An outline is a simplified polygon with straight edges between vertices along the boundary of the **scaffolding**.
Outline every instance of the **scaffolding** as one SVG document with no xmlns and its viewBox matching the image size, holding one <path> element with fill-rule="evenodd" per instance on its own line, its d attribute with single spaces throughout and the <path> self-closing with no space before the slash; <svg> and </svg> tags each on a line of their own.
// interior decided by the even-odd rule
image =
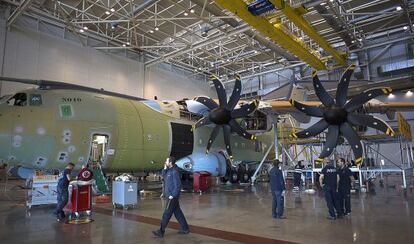
<svg viewBox="0 0 414 244">
<path fill-rule="evenodd" d="M 358 184 L 362 192 L 368 189 L 368 183 L 373 180 L 379 177 L 382 182 L 384 180 L 384 176 L 395 172 L 401 176 L 401 188 L 405 189 L 410 186 L 413 186 L 414 162 L 414 145 L 411 138 L 404 137 L 400 132 L 394 137 L 390 137 L 386 135 L 377 135 L 361 136 L 361 140 L 364 147 L 364 162 L 358 167 L 350 167 L 351 171 L 358 174 Z M 308 188 L 315 186 L 315 174 L 320 174 L 323 166 L 315 164 L 315 160 L 320 153 L 318 149 L 322 149 L 326 136 L 322 133 L 321 135 L 312 139 L 299 139 L 293 140 L 279 139 L 282 155 L 283 162 L 285 162 L 285 166 L 284 175 L 295 171 L 290 169 L 296 165 L 300 157 L 304 158 L 304 161 L 308 168 L 302 170 L 303 173 L 312 173 L 311 184 Z M 337 147 L 330 157 L 333 159 L 338 156 L 342 157 L 350 161 L 352 158 L 352 151 L 349 146 L 345 141 Z M 398 161 L 394 161 L 388 156 L 381 152 L 381 149 L 388 144 L 398 145 L 399 150 L 394 154 L 398 154 Z M 400 126 L 397 131 L 401 132 Z"/>
</svg>

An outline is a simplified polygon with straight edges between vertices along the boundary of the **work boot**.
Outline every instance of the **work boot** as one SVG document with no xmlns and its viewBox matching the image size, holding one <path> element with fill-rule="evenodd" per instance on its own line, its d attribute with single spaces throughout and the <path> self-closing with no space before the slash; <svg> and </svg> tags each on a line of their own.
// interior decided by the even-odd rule
<svg viewBox="0 0 414 244">
<path fill-rule="evenodd" d="M 182 234 L 185 235 L 183 234 L 188 234 L 191 232 L 188 230 L 180 230 L 179 229 L 178 234 Z"/>
<path fill-rule="evenodd" d="M 154 236 L 154 237 L 159 238 L 163 238 L 164 233 L 163 233 L 159 230 L 155 230 L 157 231 L 152 231 L 152 232 Z"/>
</svg>

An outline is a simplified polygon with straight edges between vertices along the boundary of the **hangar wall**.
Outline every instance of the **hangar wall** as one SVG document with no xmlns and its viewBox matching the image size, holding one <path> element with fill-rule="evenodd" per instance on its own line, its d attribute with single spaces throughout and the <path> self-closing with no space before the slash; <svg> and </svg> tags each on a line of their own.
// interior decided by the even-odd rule
<svg viewBox="0 0 414 244">
<path fill-rule="evenodd" d="M 33 30 L 34 25 L 29 18 L 20 18 L 10 30 L 6 30 L 4 18 L 0 22 L 0 52 L 2 64 L 1 76 L 32 79 L 40 79 L 60 81 L 103 89 L 139 97 L 152 98 L 156 95 L 158 99 L 173 100 L 202 94 L 210 96 L 211 90 L 207 83 L 191 77 L 183 71 L 179 72 L 179 68 L 159 65 L 146 71 L 141 57 L 131 58 L 105 51 L 83 46 L 80 41 L 72 36 L 67 36 L 63 33 L 61 37 L 50 34 L 50 28 L 48 34 L 43 32 L 44 27 Z M 5 82 L 1 82 L 0 95 L 8 94 L 29 87 L 28 85 Z"/>
</svg>

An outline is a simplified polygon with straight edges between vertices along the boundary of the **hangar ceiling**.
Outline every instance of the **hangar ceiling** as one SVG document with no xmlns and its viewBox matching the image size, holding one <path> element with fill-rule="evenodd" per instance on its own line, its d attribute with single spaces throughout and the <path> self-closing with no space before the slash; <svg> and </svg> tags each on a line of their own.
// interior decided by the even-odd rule
<svg viewBox="0 0 414 244">
<path fill-rule="evenodd" d="M 166 62 L 203 74 L 215 74 L 226 79 L 225 74 L 241 73 L 246 76 L 282 67 L 293 67 L 302 62 L 293 55 L 274 43 L 229 12 L 221 8 L 212 0 L 175 1 L 171 0 L 39 0 L 3 0 L 10 8 L 9 26 L 22 14 L 38 17 L 40 21 L 51 21 L 60 22 L 82 39 L 89 38 L 98 38 L 107 44 L 93 47 L 97 49 L 126 49 L 146 54 L 146 65 L 151 66 L 162 62 Z M 414 9 L 414 1 L 403 0 L 399 1 L 385 0 L 332 0 L 320 1 L 293 0 L 288 1 L 292 7 L 306 6 L 307 12 L 302 15 L 322 37 L 333 47 L 340 51 L 360 49 L 371 39 L 394 32 L 402 32 L 413 33 L 413 25 L 410 18 Z M 325 57 L 329 56 L 302 31 L 289 21 L 280 11 L 276 11 L 285 27 L 298 38 Z"/>
</svg>

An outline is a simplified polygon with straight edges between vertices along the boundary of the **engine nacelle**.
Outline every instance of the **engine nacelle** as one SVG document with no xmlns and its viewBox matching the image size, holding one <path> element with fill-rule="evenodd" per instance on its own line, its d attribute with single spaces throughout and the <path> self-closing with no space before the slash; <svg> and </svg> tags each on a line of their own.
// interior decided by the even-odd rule
<svg viewBox="0 0 414 244">
<path fill-rule="evenodd" d="M 177 166 L 186 171 L 191 173 L 196 172 L 203 172 L 201 171 L 209 172 L 213 176 L 225 176 L 227 167 L 225 158 L 222 154 L 213 152 L 208 154 L 200 153 L 194 153 L 190 155 L 180 159 L 176 163 Z"/>
</svg>

